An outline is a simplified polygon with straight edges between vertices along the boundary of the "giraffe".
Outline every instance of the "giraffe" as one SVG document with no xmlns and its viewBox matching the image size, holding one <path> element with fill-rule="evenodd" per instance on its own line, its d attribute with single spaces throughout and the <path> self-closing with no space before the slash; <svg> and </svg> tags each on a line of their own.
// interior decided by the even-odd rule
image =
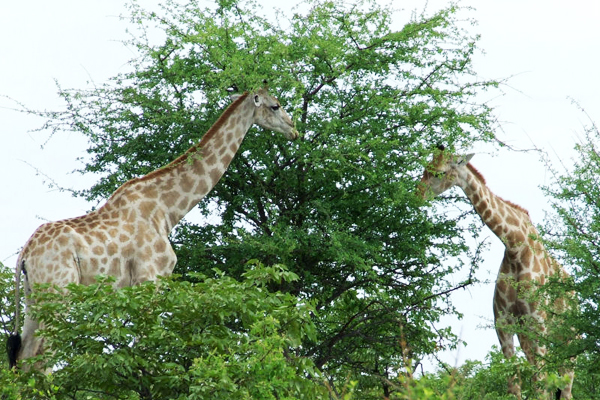
<svg viewBox="0 0 600 400">
<path fill-rule="evenodd" d="M 167 237 L 174 227 L 216 184 L 225 172 L 250 127 L 254 124 L 281 133 L 289 140 L 294 140 L 299 136 L 293 122 L 277 100 L 263 88 L 251 93 L 231 95 L 233 101 L 197 144 L 169 164 L 146 175 L 126 182 L 113 193 L 103 206 L 83 216 L 44 224 L 37 229 L 26 243 L 17 260 L 15 294 L 18 305 L 19 299 L 19 281 L 22 273 L 27 305 L 34 284 L 48 283 L 63 287 L 70 283 L 89 284 L 94 282 L 95 276 L 102 274 L 116 277 L 116 287 L 124 287 L 155 279 L 159 275 L 170 275 L 176 263 L 176 256 Z M 43 340 L 34 334 L 41 324 L 25 315 L 22 339 L 18 332 L 19 316 L 15 315 L 15 329 L 7 344 L 10 366 L 16 366 L 18 360 L 42 354 L 44 350 Z"/>
<path fill-rule="evenodd" d="M 420 195 L 424 198 L 435 197 L 456 185 L 461 188 L 482 220 L 502 242 L 506 248 L 496 282 L 493 300 L 494 323 L 503 354 L 508 360 L 515 354 L 514 327 L 520 326 L 517 337 L 529 363 L 540 368 L 547 349 L 537 341 L 534 336 L 523 332 L 529 327 L 535 333 L 546 333 L 546 315 L 536 302 L 530 300 L 531 291 L 536 285 L 544 284 L 550 275 L 557 274 L 561 279 L 568 276 L 562 267 L 546 251 L 542 243 L 536 239 L 539 235 L 530 218 L 528 211 L 517 205 L 503 199 L 493 193 L 487 186 L 484 178 L 469 162 L 474 154 L 459 156 L 450 154 L 440 145 L 440 151 L 426 167 L 419 186 Z M 569 377 L 569 384 L 560 391 L 560 398 L 570 399 L 574 375 L 572 370 L 560 371 Z M 521 389 L 518 381 L 514 375 L 509 381 L 508 391 L 521 400 Z M 557 311 L 565 307 L 564 298 L 555 303 Z M 539 380 L 544 376 L 536 374 L 535 379 Z"/>
</svg>

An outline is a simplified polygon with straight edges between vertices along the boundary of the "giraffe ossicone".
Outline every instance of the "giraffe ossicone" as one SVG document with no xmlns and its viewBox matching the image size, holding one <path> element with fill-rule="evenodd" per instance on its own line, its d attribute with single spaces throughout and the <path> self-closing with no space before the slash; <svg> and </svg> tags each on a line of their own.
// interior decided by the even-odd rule
<svg viewBox="0 0 600 400">
<path fill-rule="evenodd" d="M 550 276 L 556 276 L 563 279 L 569 276 L 561 265 L 549 255 L 540 240 L 538 232 L 525 209 L 495 195 L 487 186 L 484 178 L 469 162 L 474 154 L 463 156 L 449 153 L 443 147 L 439 147 L 431 162 L 426 166 L 419 185 L 420 195 L 424 198 L 433 198 L 455 186 L 461 188 L 483 221 L 505 246 L 505 251 L 496 282 L 493 300 L 494 323 L 504 357 L 510 359 L 515 353 L 515 327 L 528 328 L 532 332 L 528 333 L 523 329 L 516 330 L 516 335 L 529 364 L 541 366 L 547 349 L 536 340 L 536 335 L 546 332 L 547 314 L 531 297 L 532 290 L 545 283 Z M 569 377 L 569 382 L 560 394 L 561 398 L 568 399 L 572 398 L 573 371 L 565 368 L 561 373 Z M 515 376 L 509 382 L 509 392 L 521 399 L 520 385 Z M 564 297 L 553 304 L 558 312 L 567 306 Z M 538 375 L 535 379 L 541 379 L 544 375 Z"/>
<path fill-rule="evenodd" d="M 297 140 L 298 134 L 293 122 L 277 100 L 264 89 L 231 97 L 233 101 L 197 144 L 193 145 L 188 151 L 167 165 L 144 176 L 130 180 L 117 189 L 101 208 L 82 216 L 41 225 L 27 241 L 18 258 L 15 274 L 15 292 L 17 305 L 20 297 L 19 281 L 22 274 L 27 304 L 34 284 L 48 283 L 63 287 L 70 283 L 91 284 L 99 273 L 114 276 L 118 287 L 130 286 L 171 273 L 176 263 L 176 256 L 169 242 L 168 235 L 177 223 L 215 186 L 225 172 L 251 126 L 255 124 L 267 129 L 282 133 L 289 140 Z M 40 323 L 25 315 L 22 339 L 19 333 L 19 314 L 15 319 L 15 329 L 7 344 L 10 367 L 16 366 L 18 360 L 42 354 L 44 350 L 43 340 L 35 335 Z"/>
</svg>

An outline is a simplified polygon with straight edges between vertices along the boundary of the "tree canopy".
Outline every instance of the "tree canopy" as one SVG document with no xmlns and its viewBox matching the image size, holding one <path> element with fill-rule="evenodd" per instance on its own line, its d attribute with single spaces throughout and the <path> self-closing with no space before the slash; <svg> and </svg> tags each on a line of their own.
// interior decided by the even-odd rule
<svg viewBox="0 0 600 400">
<path fill-rule="evenodd" d="M 374 2 L 307 1 L 292 15 L 265 16 L 254 1 L 235 0 L 206 4 L 193 0 L 184 4 L 167 0 L 158 12 L 145 10 L 135 2 L 129 5 L 133 36 L 127 44 L 138 50 L 130 70 L 93 89 L 60 89 L 67 111 L 41 113 L 48 119 L 44 127 L 57 134 L 68 129 L 88 137 L 90 145 L 80 173 L 98 175 L 97 184 L 77 194 L 99 204 L 127 180 L 163 166 L 200 139 L 227 105 L 227 88 L 254 90 L 266 82 L 294 119 L 302 137 L 291 146 L 276 135 L 251 129 L 223 179 L 197 208 L 204 218 L 182 222 L 171 235 L 179 259 L 175 272 L 185 280 L 198 283 L 217 276 L 215 269 L 242 281 L 251 259 L 267 266 L 282 265 L 299 279 L 272 280 L 266 286 L 271 292 L 291 295 L 300 304 L 312 304 L 313 335 L 300 335 L 294 355 L 308 359 L 329 382 L 331 391 L 338 394 L 347 378 L 358 382 L 357 391 L 377 390 L 387 395 L 394 389 L 387 381 L 402 371 L 408 357 L 415 360 L 457 343 L 452 331 L 435 327 L 441 315 L 456 312 L 447 294 L 471 282 L 454 284 L 446 278 L 457 269 L 477 269 L 477 256 L 466 246 L 464 227 L 455 220 L 428 215 L 415 193 L 416 179 L 436 144 L 457 148 L 493 139 L 494 119 L 490 108 L 477 97 L 497 83 L 478 79 L 471 66 L 477 38 L 468 35 L 454 5 L 430 15 L 416 15 L 400 29 L 395 28 L 394 10 Z"/>
</svg>

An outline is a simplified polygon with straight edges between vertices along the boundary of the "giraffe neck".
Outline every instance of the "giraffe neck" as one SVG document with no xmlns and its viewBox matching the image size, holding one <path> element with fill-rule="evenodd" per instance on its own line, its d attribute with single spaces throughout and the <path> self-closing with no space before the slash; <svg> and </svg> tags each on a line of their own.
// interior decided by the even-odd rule
<svg viewBox="0 0 600 400">
<path fill-rule="evenodd" d="M 255 107 L 252 101 L 246 101 L 248 96 L 244 95 L 231 104 L 197 144 L 193 146 L 184 154 L 169 164 L 142 177 L 134 179 L 126 183 L 111 196 L 104 207 L 108 210 L 121 209 L 134 214 L 130 219 L 139 218 L 150 222 L 159 230 L 169 232 L 217 183 L 223 175 L 240 146 L 242 141 L 252 124 Z"/>
<path fill-rule="evenodd" d="M 527 211 L 501 198 L 493 193 L 487 186 L 481 175 L 468 163 L 466 170 L 467 174 L 465 179 L 460 179 L 459 185 L 463 190 L 477 212 L 484 222 L 504 244 L 508 248 L 521 248 L 525 242 L 529 241 L 529 235 L 536 233 L 535 229 L 532 224 Z"/>
</svg>

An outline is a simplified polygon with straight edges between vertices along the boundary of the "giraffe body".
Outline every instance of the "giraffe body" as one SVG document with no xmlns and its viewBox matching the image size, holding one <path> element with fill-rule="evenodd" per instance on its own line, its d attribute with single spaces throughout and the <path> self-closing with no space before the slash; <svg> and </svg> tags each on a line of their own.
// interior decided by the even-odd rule
<svg viewBox="0 0 600 400">
<path fill-rule="evenodd" d="M 463 157 L 446 154 L 443 149 L 426 169 L 421 180 L 420 190 L 424 198 L 430 195 L 436 196 L 456 185 L 462 189 L 483 221 L 505 245 L 505 251 L 496 282 L 493 301 L 493 307 L 495 326 L 502 351 L 507 359 L 515 355 L 514 327 L 518 327 L 517 336 L 522 349 L 530 364 L 541 367 L 541 360 L 546 353 L 546 348 L 536 340 L 536 335 L 546 332 L 546 314 L 536 302 L 532 301 L 530 295 L 537 285 L 543 285 L 549 276 L 557 274 L 561 277 L 566 277 L 567 273 L 546 251 L 543 245 L 538 239 L 538 233 L 531 220 L 528 211 L 495 195 L 487 186 L 483 177 L 469 162 L 473 154 Z M 570 398 L 573 379 L 573 371 L 561 371 L 570 377 L 570 383 L 560 393 L 561 398 Z M 509 393 L 521 398 L 520 385 L 514 376 L 509 382 Z M 558 301 L 557 311 L 564 306 L 564 302 Z M 537 379 L 543 376 L 538 374 Z"/>
<path fill-rule="evenodd" d="M 171 163 L 142 177 L 133 179 L 118 188 L 102 207 L 83 216 L 44 224 L 38 228 L 24 246 L 17 261 L 17 301 L 19 273 L 23 270 L 25 294 L 30 295 L 34 284 L 49 283 L 63 287 L 70 283 L 91 284 L 99 273 L 116 277 L 115 285 L 119 287 L 134 285 L 172 272 L 177 260 L 168 238 L 173 228 L 217 183 L 229 165 L 249 128 L 254 124 L 283 133 L 290 141 L 299 137 L 290 118 L 281 107 L 277 100 L 261 89 L 255 93 L 236 96 L 234 101 L 197 144 Z M 17 360 L 41 354 L 44 350 L 42 340 L 34 335 L 40 324 L 27 316 L 24 323 L 21 349 L 13 344 L 12 349 L 11 365 L 15 365 Z M 17 343 L 18 321 L 11 343 Z"/>
</svg>

